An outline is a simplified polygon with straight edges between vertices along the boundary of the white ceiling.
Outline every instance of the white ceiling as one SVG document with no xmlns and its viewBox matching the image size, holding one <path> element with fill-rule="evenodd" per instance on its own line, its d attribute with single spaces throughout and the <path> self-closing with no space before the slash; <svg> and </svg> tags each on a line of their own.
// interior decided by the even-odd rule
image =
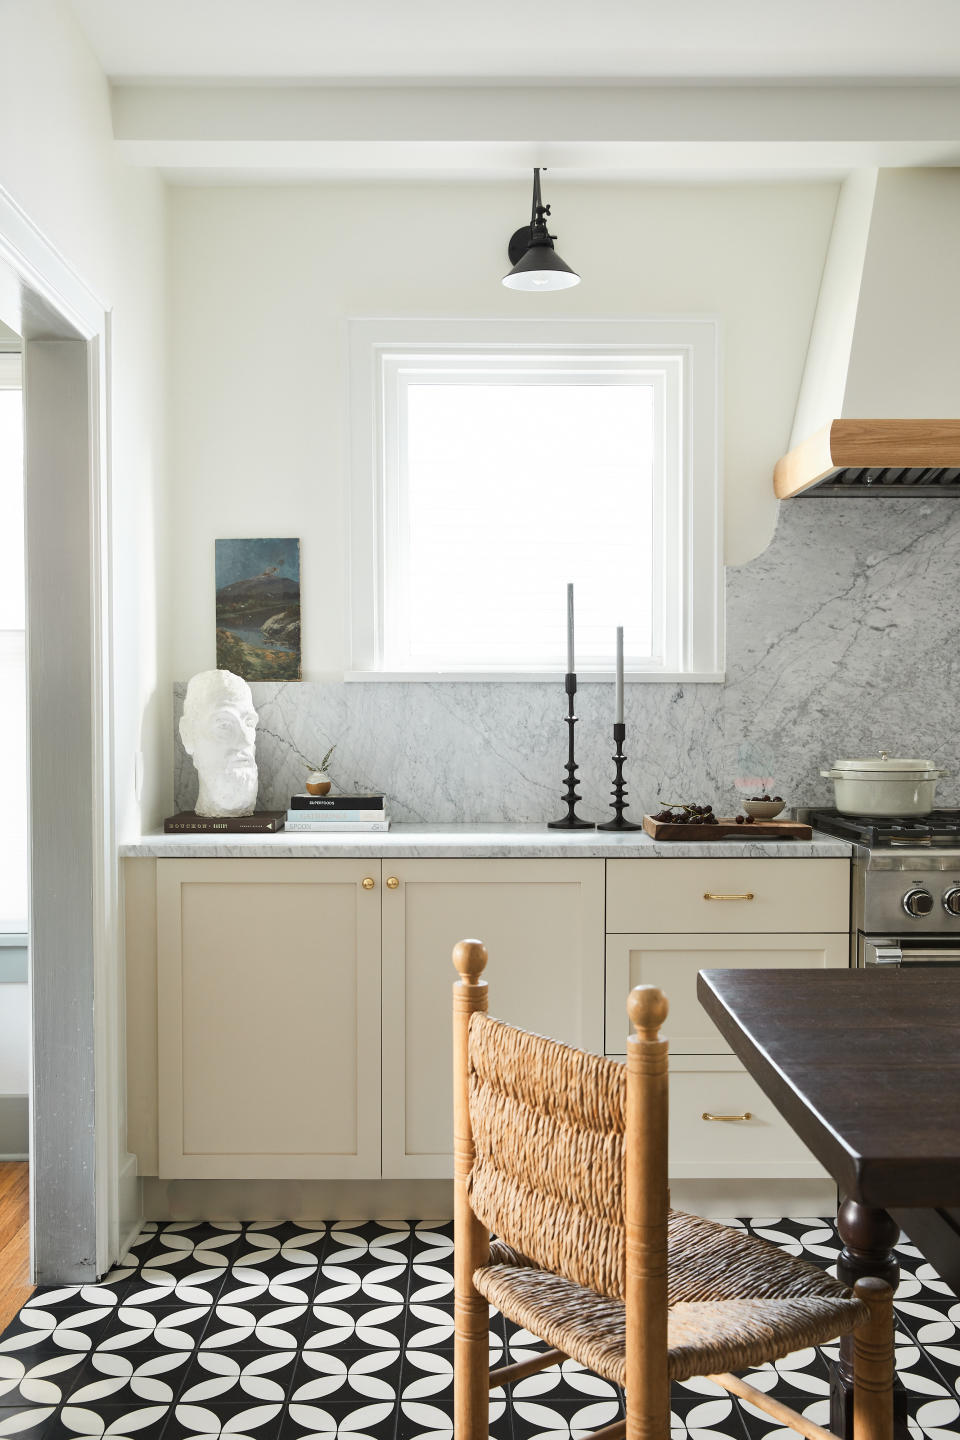
<svg viewBox="0 0 960 1440">
<path fill-rule="evenodd" d="M 281 0 L 72 0 L 73 6 L 108 75 L 126 79 L 302 79 L 306 80 L 472 78 L 536 79 L 625 78 L 675 79 L 850 78 L 914 79 L 960 77 L 960 8 L 956 0 L 763 0 L 517 0 Z"/>
</svg>

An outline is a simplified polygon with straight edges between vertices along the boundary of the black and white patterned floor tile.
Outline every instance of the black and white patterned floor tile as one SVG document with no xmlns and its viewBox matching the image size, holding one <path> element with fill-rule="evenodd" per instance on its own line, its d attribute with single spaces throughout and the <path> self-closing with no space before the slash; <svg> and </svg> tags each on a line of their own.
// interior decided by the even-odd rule
<svg viewBox="0 0 960 1440">
<path fill-rule="evenodd" d="M 169 1440 L 450 1440 L 452 1433 L 452 1227 L 447 1223 L 339 1222 L 312 1227 L 294 1224 L 148 1224 L 121 1265 L 97 1285 L 39 1290 L 0 1338 L 0 1440 L 5 1436 Z M 899 1248 L 903 1279 L 897 1297 L 897 1363 L 908 1397 L 912 1440 L 956 1440 L 960 1433 L 960 1302 L 906 1239 Z M 623 1415 L 623 1397 L 616 1387 L 569 1360 L 491 1395 L 491 1440 L 579 1440 Z M 702 1379 L 674 1386 L 671 1440 L 789 1440 L 793 1433 Z M 822 1425 L 828 1422 L 828 1367 L 835 1345 L 796 1353 L 745 1377 Z M 773 1244 L 829 1269 L 840 1249 L 832 1221 L 755 1219 L 738 1223 Z M 543 1346 L 536 1338 L 492 1312 L 490 1323 L 491 1364 L 520 1361 Z"/>
</svg>

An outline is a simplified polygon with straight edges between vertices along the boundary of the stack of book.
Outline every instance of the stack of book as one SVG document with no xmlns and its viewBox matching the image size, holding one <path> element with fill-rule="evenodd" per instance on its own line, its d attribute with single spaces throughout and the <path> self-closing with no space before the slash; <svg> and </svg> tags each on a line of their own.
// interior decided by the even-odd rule
<svg viewBox="0 0 960 1440">
<path fill-rule="evenodd" d="M 285 827 L 286 831 L 316 833 L 338 831 L 387 831 L 390 826 L 383 795 L 336 795 L 314 796 L 307 793 L 291 796 L 290 808 L 287 812 Z"/>
</svg>

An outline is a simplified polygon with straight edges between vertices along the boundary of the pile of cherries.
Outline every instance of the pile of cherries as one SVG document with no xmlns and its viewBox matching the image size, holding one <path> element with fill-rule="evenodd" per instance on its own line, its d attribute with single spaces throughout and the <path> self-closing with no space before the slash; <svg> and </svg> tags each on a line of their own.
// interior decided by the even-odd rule
<svg viewBox="0 0 960 1440">
<path fill-rule="evenodd" d="M 679 823 L 691 825 L 714 825 L 718 822 L 711 805 L 700 805 L 679 803 L 668 806 L 652 817 L 655 821 Z"/>
</svg>

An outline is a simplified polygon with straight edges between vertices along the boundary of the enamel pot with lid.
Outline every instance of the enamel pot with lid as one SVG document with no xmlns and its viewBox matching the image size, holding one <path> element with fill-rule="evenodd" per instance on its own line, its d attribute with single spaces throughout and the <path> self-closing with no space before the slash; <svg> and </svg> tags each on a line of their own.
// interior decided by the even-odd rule
<svg viewBox="0 0 960 1440">
<path fill-rule="evenodd" d="M 949 773 L 927 760 L 891 758 L 882 754 L 874 759 L 839 759 L 831 769 L 821 770 L 820 774 L 834 782 L 836 808 L 840 813 L 867 817 L 888 818 L 928 815 L 934 808 L 934 797 L 937 781 Z"/>
</svg>

